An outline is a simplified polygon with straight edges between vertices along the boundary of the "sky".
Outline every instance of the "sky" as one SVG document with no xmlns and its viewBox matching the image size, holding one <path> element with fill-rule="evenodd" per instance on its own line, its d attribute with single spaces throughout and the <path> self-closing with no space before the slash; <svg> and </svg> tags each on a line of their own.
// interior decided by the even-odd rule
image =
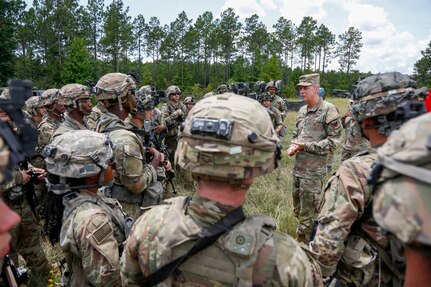
<svg viewBox="0 0 431 287">
<path fill-rule="evenodd" d="M 185 11 L 189 19 L 195 20 L 206 11 L 211 11 L 215 18 L 219 18 L 222 11 L 230 7 L 240 17 L 240 21 L 244 23 L 244 19 L 256 13 L 269 31 L 273 30 L 272 26 L 276 23 L 279 17 L 283 16 L 298 26 L 304 16 L 310 16 L 317 20 L 317 25 L 324 24 L 337 36 L 345 32 L 349 27 L 353 26 L 362 32 L 362 41 L 363 45 L 359 61 L 354 68 L 364 72 L 369 71 L 373 73 L 395 71 L 411 74 L 415 63 L 421 57 L 421 53 L 431 40 L 431 0 L 415 0 L 411 1 L 401 0 L 159 0 L 155 1 L 141 0 L 123 0 L 124 5 L 129 7 L 129 14 L 134 17 L 141 13 L 147 21 L 153 16 L 157 17 L 162 25 L 167 24 L 175 20 L 181 11 Z M 329 68 L 338 69 L 337 59 L 333 61 Z M 104 0 L 108 6 L 113 0 Z M 88 1 L 80 0 L 84 5 Z M 29 4 L 32 0 L 26 0 Z"/>
</svg>

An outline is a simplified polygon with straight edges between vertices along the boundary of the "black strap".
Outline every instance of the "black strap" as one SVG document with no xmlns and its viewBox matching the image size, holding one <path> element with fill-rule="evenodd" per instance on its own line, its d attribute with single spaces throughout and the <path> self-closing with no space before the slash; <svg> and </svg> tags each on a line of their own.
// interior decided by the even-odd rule
<svg viewBox="0 0 431 287">
<path fill-rule="evenodd" d="M 211 245 L 223 234 L 230 231 L 232 228 L 234 226 L 245 219 L 245 215 L 244 214 L 241 206 L 230 212 L 218 222 L 210 228 L 205 228 L 201 231 L 199 240 L 195 242 L 191 249 L 185 254 L 177 258 L 159 269 L 148 276 L 145 280 L 141 286 L 154 286 L 165 280 L 169 276 L 183 263 L 189 258 L 200 251 Z"/>
</svg>

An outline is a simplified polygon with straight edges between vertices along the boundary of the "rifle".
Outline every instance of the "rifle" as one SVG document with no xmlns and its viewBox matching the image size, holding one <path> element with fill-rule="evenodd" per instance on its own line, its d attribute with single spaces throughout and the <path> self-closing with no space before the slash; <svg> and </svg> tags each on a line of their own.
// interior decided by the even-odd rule
<svg viewBox="0 0 431 287">
<path fill-rule="evenodd" d="M 155 132 L 152 124 L 150 120 L 144 120 L 144 129 L 143 129 L 145 145 L 149 146 L 153 145 L 157 150 L 165 155 L 165 164 L 169 158 L 169 153 L 165 145 L 161 144 L 160 142 L 155 135 Z M 170 184 L 173 190 L 173 194 L 177 194 L 173 181 L 174 176 L 175 178 L 175 173 L 172 169 L 168 171 L 166 171 L 166 176 L 167 180 Z"/>
<path fill-rule="evenodd" d="M 7 144 L 10 150 L 9 164 L 5 172 L 5 181 L 12 179 L 12 172 L 14 169 L 15 165 L 22 161 L 27 157 L 31 157 L 34 152 L 38 137 L 38 131 L 25 122 L 23 113 L 21 109 L 27 99 L 32 96 L 32 85 L 30 81 L 18 80 L 12 80 L 9 85 L 11 97 L 10 99 L 0 99 L 0 109 L 2 109 L 9 115 L 11 119 L 17 126 L 19 131 L 15 133 L 10 125 L 4 122 L 0 122 L 0 136 Z"/>
<path fill-rule="evenodd" d="M 31 179 L 28 183 L 24 185 L 25 193 L 26 198 L 29 204 L 30 208 L 38 221 L 40 219 L 37 213 L 36 208 L 38 204 L 38 202 L 35 191 L 34 184 L 38 184 L 41 181 L 37 179 L 40 174 L 32 170 L 28 170 L 28 161 L 27 159 L 25 160 L 19 164 L 20 168 L 27 171 L 26 174 L 30 175 Z"/>
<path fill-rule="evenodd" d="M 4 283 L 6 287 L 17 287 L 24 283 L 28 280 L 27 271 L 25 268 L 21 267 L 16 268 L 15 264 L 13 262 L 10 258 L 9 255 L 5 255 L 1 275 Z"/>
</svg>

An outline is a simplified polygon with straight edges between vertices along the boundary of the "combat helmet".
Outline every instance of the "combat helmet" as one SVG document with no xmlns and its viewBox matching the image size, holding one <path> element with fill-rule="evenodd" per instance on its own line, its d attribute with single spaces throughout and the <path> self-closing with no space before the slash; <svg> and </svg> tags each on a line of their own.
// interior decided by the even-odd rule
<svg viewBox="0 0 431 287">
<path fill-rule="evenodd" d="M 80 84 L 75 83 L 73 84 L 68 84 L 62 87 L 59 91 L 58 99 L 58 103 L 67 106 L 72 106 L 76 108 L 77 107 L 76 102 L 77 100 L 82 99 L 88 99 L 92 96 L 88 87 Z"/>
<path fill-rule="evenodd" d="M 31 97 L 25 101 L 25 105 L 27 110 L 33 110 L 38 108 L 43 107 L 41 99 L 39 96 L 33 96 Z"/>
<path fill-rule="evenodd" d="M 48 106 L 53 104 L 57 101 L 58 93 L 59 89 L 55 89 L 49 89 L 44 91 L 41 96 L 41 104 L 44 106 Z"/>
<path fill-rule="evenodd" d="M 196 103 L 195 98 L 193 96 L 189 96 L 185 98 L 183 103 L 186 104 L 190 104 L 195 105 Z"/>
<path fill-rule="evenodd" d="M 273 100 L 273 96 L 267 92 L 263 93 L 257 96 L 259 97 L 257 99 L 261 104 L 264 100 L 268 100 L 272 102 Z"/>
<path fill-rule="evenodd" d="M 385 230 L 393 234 L 405 244 L 417 242 L 431 247 L 431 226 L 429 222 L 431 215 L 431 191 L 431 114 L 428 113 L 407 122 L 398 130 L 393 132 L 386 143 L 377 150 L 379 164 L 374 167 L 372 174 L 378 179 L 374 181 L 376 198 L 373 205 L 373 215 L 379 225 Z"/>
<path fill-rule="evenodd" d="M 108 73 L 99 79 L 95 87 L 96 89 L 96 96 L 98 101 L 105 100 L 113 99 L 117 99 L 120 103 L 122 98 L 126 96 L 131 92 L 134 95 L 136 84 L 132 76 L 121 73 Z"/>
<path fill-rule="evenodd" d="M 355 85 L 351 95 L 353 101 L 350 110 L 358 123 L 367 118 L 377 117 L 379 124 L 379 133 L 389 135 L 391 131 L 397 129 L 402 122 L 396 123 L 394 118 L 387 116 L 396 111 L 401 104 L 412 100 L 415 95 L 416 82 L 408 76 L 397 72 L 389 72 L 391 73 L 376 74 L 359 80 Z"/>
<path fill-rule="evenodd" d="M 148 96 L 149 94 L 150 96 L 153 91 L 153 89 L 151 85 L 146 85 L 142 86 L 137 92 L 137 95 L 139 98 Z"/>
<path fill-rule="evenodd" d="M 151 95 L 148 95 L 144 97 L 139 97 L 137 100 L 137 104 L 136 111 L 139 113 L 143 114 L 145 110 L 153 110 L 155 105 L 153 99 Z"/>
<path fill-rule="evenodd" d="M 63 134 L 54 138 L 52 142 L 44 147 L 42 154 L 45 158 L 47 169 L 49 173 L 58 177 L 60 182 L 50 182 L 50 188 L 56 195 L 64 194 L 76 188 L 83 188 L 83 186 L 76 187 L 69 184 L 67 180 L 69 178 L 76 179 L 83 178 L 103 173 L 108 167 L 113 156 L 113 151 L 110 142 L 105 134 L 95 132 L 88 130 L 75 130 Z M 103 175 L 99 179 L 99 186 L 103 180 Z"/>
<path fill-rule="evenodd" d="M 280 149 L 277 135 L 273 128 L 268 112 L 255 100 L 230 93 L 225 93 L 200 100 L 189 113 L 184 123 L 180 128 L 178 145 L 175 156 L 175 163 L 184 169 L 190 171 L 195 178 L 206 177 L 216 180 L 229 181 L 233 183 L 245 178 L 266 174 L 275 168 Z"/>
<path fill-rule="evenodd" d="M 171 95 L 169 94 L 181 94 L 181 91 L 179 87 L 174 85 L 169 86 L 166 90 L 166 92 L 165 92 L 168 97 Z"/>
<path fill-rule="evenodd" d="M 267 92 L 268 90 L 268 89 L 272 87 L 276 88 L 276 90 L 278 90 L 278 86 L 276 85 L 276 81 L 271 81 L 267 83 L 265 89 Z"/>
<path fill-rule="evenodd" d="M 220 94 L 230 91 L 227 85 L 226 84 L 223 84 L 219 85 L 217 89 L 217 93 Z"/>
</svg>

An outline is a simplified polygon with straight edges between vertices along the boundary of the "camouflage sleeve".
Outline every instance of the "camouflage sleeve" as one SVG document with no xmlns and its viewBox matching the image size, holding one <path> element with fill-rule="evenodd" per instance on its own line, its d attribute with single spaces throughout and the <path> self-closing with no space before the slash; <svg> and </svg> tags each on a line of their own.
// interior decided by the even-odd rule
<svg viewBox="0 0 431 287">
<path fill-rule="evenodd" d="M 154 167 L 145 163 L 145 150 L 137 136 L 130 132 L 125 130 L 121 130 L 117 131 L 110 132 L 110 138 L 114 146 L 114 158 L 116 165 L 116 171 L 121 183 L 132 192 L 139 193 L 156 181 L 157 177 L 156 171 Z"/>
<path fill-rule="evenodd" d="M 92 286 L 120 286 L 119 253 L 118 244 L 114 236 L 114 230 L 109 216 L 100 212 L 90 215 L 86 212 L 84 212 L 87 217 L 85 221 L 75 230 L 75 234 L 82 261 L 82 266 L 86 277 Z M 80 217 L 79 212 L 75 217 Z"/>
<path fill-rule="evenodd" d="M 1 185 L 2 189 L 6 190 L 18 185 L 22 185 L 23 183 L 23 177 L 20 170 L 16 170 L 12 172 L 12 178 L 11 180 L 7 182 L 3 182 Z"/>
<path fill-rule="evenodd" d="M 144 275 L 148 276 L 153 272 L 157 270 L 160 266 L 156 266 L 156 262 L 155 257 L 157 249 L 157 242 L 154 240 L 156 231 L 160 229 L 167 206 L 162 205 L 153 208 L 142 215 L 134 224 L 129 237 L 126 242 L 126 244 L 121 258 L 120 267 L 122 286 L 140 286 L 144 280 Z"/>
<path fill-rule="evenodd" d="M 283 124 L 282 115 L 278 109 L 275 109 L 275 124 L 277 128 L 278 126 Z"/>
<path fill-rule="evenodd" d="M 274 246 L 276 249 L 276 267 L 274 271 L 273 282 L 273 286 L 295 286 L 299 287 L 310 286 L 319 286 L 322 284 L 314 284 L 313 278 L 312 267 L 306 254 L 295 240 L 282 233 L 275 232 L 273 238 L 274 242 Z"/>
<path fill-rule="evenodd" d="M 161 112 L 164 119 L 165 123 L 168 128 L 176 125 L 178 122 L 177 120 L 178 116 L 176 113 L 172 113 L 168 110 L 170 109 L 166 105 L 162 107 Z"/>
<path fill-rule="evenodd" d="M 45 125 L 40 126 L 39 131 L 38 145 L 41 149 L 42 148 L 50 143 L 51 143 L 52 137 L 55 131 L 55 129 L 53 126 L 45 124 Z"/>
<path fill-rule="evenodd" d="M 356 163 L 352 159 L 343 162 L 335 174 L 329 180 L 324 192 L 324 198 L 322 199 L 321 208 L 318 217 L 319 224 L 314 238 L 310 245 L 310 250 L 318 262 L 322 270 L 323 276 L 330 276 L 335 272 L 338 262 L 341 258 L 345 249 L 345 241 L 353 224 L 362 214 L 364 210 L 367 180 L 365 174 L 369 173 Z"/>
<path fill-rule="evenodd" d="M 312 142 L 306 142 L 304 147 L 304 151 L 317 154 L 326 154 L 334 151 L 337 147 L 341 145 L 342 141 L 342 128 L 340 116 L 338 112 L 335 107 L 336 106 L 331 105 L 328 110 L 325 121 L 323 124 L 325 129 L 326 137 L 320 141 Z"/>
<path fill-rule="evenodd" d="M 295 126 L 293 130 L 292 136 L 292 140 L 296 139 L 297 138 L 299 134 L 299 130 L 300 122 L 301 122 L 303 117 L 302 116 L 301 110 L 302 110 L 301 108 L 300 111 L 299 111 L 295 122 Z"/>
</svg>

